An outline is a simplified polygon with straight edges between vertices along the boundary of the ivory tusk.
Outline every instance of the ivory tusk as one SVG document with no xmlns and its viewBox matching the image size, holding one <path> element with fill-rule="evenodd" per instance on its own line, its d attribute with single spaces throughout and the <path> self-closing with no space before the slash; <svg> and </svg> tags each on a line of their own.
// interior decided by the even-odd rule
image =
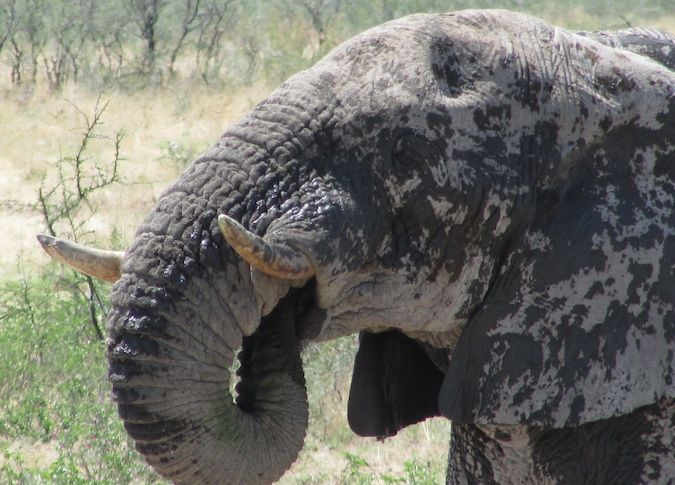
<svg viewBox="0 0 675 485">
<path fill-rule="evenodd" d="M 301 252 L 282 243 L 269 242 L 245 229 L 242 225 L 227 215 L 221 214 L 218 218 L 218 223 L 222 233 L 226 240 L 232 247 L 238 255 L 253 267 L 270 276 L 285 279 L 294 280 L 308 278 L 315 274 L 314 269 L 307 257 Z"/>
<path fill-rule="evenodd" d="M 124 252 L 103 250 L 91 248 L 69 241 L 56 238 L 44 235 L 38 235 L 37 238 L 43 248 L 52 258 L 68 265 L 72 267 L 80 272 L 105 281 L 114 282 L 120 278 L 121 274 L 121 266 Z"/>
</svg>

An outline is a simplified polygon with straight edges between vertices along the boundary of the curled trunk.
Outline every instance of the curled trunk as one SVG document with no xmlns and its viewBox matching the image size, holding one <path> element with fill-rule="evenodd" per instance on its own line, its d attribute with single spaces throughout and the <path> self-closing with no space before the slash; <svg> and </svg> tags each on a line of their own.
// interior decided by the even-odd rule
<svg viewBox="0 0 675 485">
<path fill-rule="evenodd" d="M 295 336 L 296 299 L 303 294 L 303 289 L 293 290 L 275 306 L 277 300 L 288 288 L 288 282 L 254 287 L 250 267 L 223 238 L 217 219 L 222 213 L 230 217 L 258 242 L 267 235 L 276 243 L 261 246 L 283 251 L 282 261 L 296 261 L 294 247 L 280 244 L 290 232 L 315 240 L 315 229 L 342 218 L 333 210 L 324 209 L 324 193 L 304 192 L 321 171 L 302 160 L 304 146 L 315 142 L 315 134 L 331 116 L 322 106 L 313 107 L 309 88 L 294 93 L 281 90 L 228 130 L 218 143 L 187 168 L 178 181 L 165 192 L 139 229 L 134 243 L 125 253 L 121 279 L 113 287 L 109 350 L 110 372 L 114 397 L 127 430 L 139 450 L 160 474 L 178 483 L 256 484 L 276 481 L 298 456 L 307 426 L 308 410 L 299 350 Z M 235 400 L 230 391 L 230 370 L 240 348 L 240 377 Z M 294 218 L 301 210 L 312 217 L 307 221 Z"/>
<path fill-rule="evenodd" d="M 308 413 L 304 379 L 295 331 L 295 294 L 288 294 L 261 323 L 252 335 L 242 338 L 244 325 L 238 319 L 236 305 L 239 300 L 246 300 L 250 296 L 234 293 L 222 298 L 222 286 L 205 284 L 197 279 L 189 282 L 180 296 L 169 288 L 159 288 L 141 280 L 135 275 L 125 275 L 114 291 L 115 308 L 111 318 L 111 339 L 109 344 L 110 378 L 113 384 L 113 395 L 127 431 L 136 443 L 136 447 L 159 473 L 177 483 L 252 484 L 274 482 L 294 462 L 302 446 L 307 425 Z M 240 382 L 236 386 L 236 400 L 230 393 L 230 370 L 238 348 Z"/>
</svg>

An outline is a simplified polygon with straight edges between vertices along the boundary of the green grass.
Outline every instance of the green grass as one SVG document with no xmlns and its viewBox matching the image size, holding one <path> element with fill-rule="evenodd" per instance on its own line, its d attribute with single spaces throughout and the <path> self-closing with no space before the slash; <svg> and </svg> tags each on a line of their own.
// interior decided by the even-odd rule
<svg viewBox="0 0 675 485">
<path fill-rule="evenodd" d="M 440 483 L 442 479 L 439 475 L 437 470 L 429 463 L 421 463 L 416 460 L 408 460 L 404 462 L 404 474 L 392 474 L 382 473 L 371 470 L 367 460 L 357 455 L 349 453 L 344 453 L 349 465 L 343 470 L 338 483 L 341 485 L 366 485 L 402 483 L 410 485 L 434 485 Z"/>
<path fill-rule="evenodd" d="M 87 306 L 78 293 L 66 286 L 75 280 L 72 276 L 64 279 L 50 271 L 31 276 L 24 274 L 15 281 L 5 282 L 0 288 L 0 403 L 0 484 L 86 484 L 157 483 L 155 475 L 134 450 L 128 439 L 109 396 L 104 343 L 98 340 L 88 320 Z"/>
<path fill-rule="evenodd" d="M 78 275 L 52 264 L 37 272 L 20 268 L 18 277 L 0 284 L 0 484 L 146 484 L 163 483 L 135 450 L 109 397 L 105 343 L 99 340 L 89 318 L 88 303 L 77 286 L 83 284 Z M 345 417 L 349 383 L 356 339 L 351 337 L 308 347 L 303 354 L 310 402 L 310 426 L 305 447 L 297 463 L 282 483 L 293 484 L 376 484 L 405 483 L 422 485 L 440 483 L 444 472 L 445 457 L 438 449 L 447 449 L 448 425 L 442 422 L 432 425 L 430 437 L 420 427 L 384 444 L 355 437 L 348 428 Z M 384 463 L 375 464 L 376 456 L 383 450 L 388 450 L 390 458 Z M 416 455 L 410 452 L 414 445 Z"/>
</svg>

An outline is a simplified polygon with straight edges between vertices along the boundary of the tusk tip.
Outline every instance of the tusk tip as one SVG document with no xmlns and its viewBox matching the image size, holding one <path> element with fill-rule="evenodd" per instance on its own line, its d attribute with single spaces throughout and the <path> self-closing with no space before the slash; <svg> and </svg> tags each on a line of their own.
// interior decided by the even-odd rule
<svg viewBox="0 0 675 485">
<path fill-rule="evenodd" d="M 218 217 L 218 223 L 220 228 L 224 235 L 231 235 L 234 233 L 239 233 L 246 232 L 242 225 L 235 220 L 229 216 L 221 213 Z"/>
<path fill-rule="evenodd" d="M 36 236 L 38 241 L 43 249 L 49 256 L 54 257 L 54 252 L 56 252 L 59 241 L 58 239 L 51 236 L 40 234 Z"/>
<path fill-rule="evenodd" d="M 46 246 L 52 245 L 55 240 L 53 237 L 41 234 L 38 234 L 36 237 L 39 242 L 43 248 Z"/>
<path fill-rule="evenodd" d="M 221 213 L 218 217 L 218 222 L 220 230 L 227 242 L 234 247 L 239 248 L 247 247 L 249 248 L 254 247 L 257 237 L 253 236 L 245 227 L 231 217 Z"/>
</svg>

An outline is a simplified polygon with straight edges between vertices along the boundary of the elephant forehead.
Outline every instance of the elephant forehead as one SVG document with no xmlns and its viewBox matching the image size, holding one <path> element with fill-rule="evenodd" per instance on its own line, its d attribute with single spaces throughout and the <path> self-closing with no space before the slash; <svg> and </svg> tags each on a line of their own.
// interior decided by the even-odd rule
<svg viewBox="0 0 675 485">
<path fill-rule="evenodd" d="M 372 115 L 425 129 L 444 128 L 439 134 L 448 137 L 455 134 L 447 129 L 451 121 L 455 130 L 462 129 L 483 141 L 485 131 L 506 125 L 534 126 L 538 120 L 548 119 L 560 131 L 557 141 L 562 154 L 577 148 L 578 139 L 590 144 L 597 136 L 597 124 L 618 125 L 632 122 L 655 128 L 660 124 L 655 115 L 664 111 L 658 96 L 649 96 L 650 83 L 670 84 L 672 75 L 641 56 L 608 47 L 588 38 L 551 26 L 529 16 L 502 11 L 468 11 L 457 14 L 437 15 L 415 15 L 374 28 L 341 45 L 311 70 L 311 76 L 327 89 L 344 108 L 342 114 L 346 123 L 360 122 Z M 631 113 L 616 108 L 637 103 L 641 104 L 641 114 L 636 120 Z M 649 79 L 646 73 L 654 71 L 657 79 Z M 381 123 L 373 122 L 371 128 L 377 130 Z"/>
</svg>

